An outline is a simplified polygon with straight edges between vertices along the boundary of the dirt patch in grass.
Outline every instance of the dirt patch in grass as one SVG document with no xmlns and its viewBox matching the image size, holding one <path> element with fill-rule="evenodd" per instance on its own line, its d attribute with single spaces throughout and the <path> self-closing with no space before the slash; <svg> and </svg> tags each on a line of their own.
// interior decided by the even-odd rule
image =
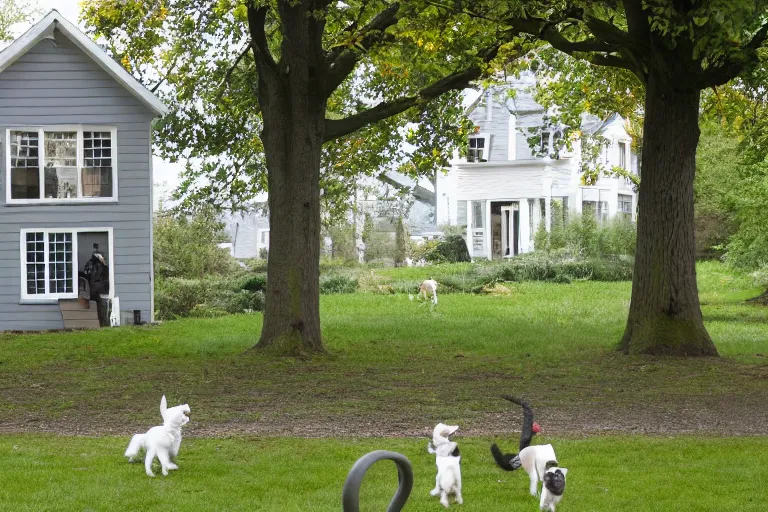
<svg viewBox="0 0 768 512">
<path fill-rule="evenodd" d="M 437 421 L 459 422 L 467 436 L 505 435 L 519 430 L 521 412 L 498 396 L 507 392 L 528 397 L 545 432 L 560 436 L 627 434 L 768 435 L 768 367 L 725 360 L 701 359 L 696 360 L 632 358 L 610 352 L 569 359 L 554 366 L 517 359 L 470 355 L 447 357 L 443 354 L 373 365 L 354 365 L 345 357 L 304 361 L 284 359 L 275 361 L 252 355 L 205 361 L 152 359 L 110 361 L 90 367 L 68 366 L 60 361 L 1 381 L 3 401 L 0 407 L 0 433 L 51 433 L 81 435 L 126 435 L 159 423 L 159 394 L 166 393 L 172 403 L 187 402 L 193 409 L 187 435 L 203 437 L 237 435 L 324 437 L 425 436 Z"/>
</svg>

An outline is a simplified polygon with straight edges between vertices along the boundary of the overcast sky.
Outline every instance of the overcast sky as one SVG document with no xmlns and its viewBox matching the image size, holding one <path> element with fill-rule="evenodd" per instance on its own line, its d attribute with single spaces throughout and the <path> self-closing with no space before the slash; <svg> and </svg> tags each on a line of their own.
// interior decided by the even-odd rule
<svg viewBox="0 0 768 512">
<path fill-rule="evenodd" d="M 155 157 L 153 163 L 154 180 L 156 185 L 155 190 L 155 199 L 157 203 L 161 196 L 167 194 L 177 186 L 179 182 L 179 173 L 184 167 L 180 164 L 172 164 Z M 37 4 L 45 15 L 51 10 L 55 9 L 65 18 L 72 23 L 76 24 L 82 28 L 82 24 L 79 21 L 79 4 L 81 0 L 37 0 Z M 16 34 L 19 35 L 25 31 L 30 25 L 14 27 Z"/>
</svg>

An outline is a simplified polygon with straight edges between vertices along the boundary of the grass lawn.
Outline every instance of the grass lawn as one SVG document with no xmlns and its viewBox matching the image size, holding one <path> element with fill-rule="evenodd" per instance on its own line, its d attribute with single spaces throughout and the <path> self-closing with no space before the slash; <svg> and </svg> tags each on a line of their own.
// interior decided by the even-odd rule
<svg viewBox="0 0 768 512">
<path fill-rule="evenodd" d="M 0 509 L 17 511 L 62 510 L 97 511 L 119 510 L 174 511 L 340 511 L 341 486 L 351 465 L 361 455 L 374 449 L 393 449 L 405 454 L 414 465 L 415 484 L 406 511 L 442 511 L 438 500 L 427 495 L 434 484 L 434 458 L 425 452 L 426 440 L 402 439 L 353 440 L 278 438 L 220 439 L 185 439 L 178 461 L 180 469 L 165 477 L 147 478 L 141 464 L 130 464 L 120 457 L 128 440 L 114 437 L 95 438 L 31 436 L 0 436 Z M 768 478 L 768 438 L 726 439 L 596 437 L 589 439 L 545 439 L 555 443 L 560 462 L 569 468 L 567 490 L 559 510 L 568 511 L 764 511 L 764 483 Z M 486 439 L 460 438 L 465 505 L 455 508 L 464 511 L 536 511 L 539 503 L 527 494 L 527 475 L 522 471 L 507 474 L 493 465 Z M 380 462 L 369 471 L 361 495 L 362 511 L 384 511 L 396 485 L 396 472 L 392 463 Z"/>
<path fill-rule="evenodd" d="M 323 332 L 329 356 L 272 359 L 245 350 L 257 340 L 261 320 L 258 315 L 172 322 L 153 327 L 108 329 L 92 332 L 0 335 L 0 510 L 222 510 L 339 511 L 341 485 L 354 460 L 370 450 L 389 449 L 404 452 L 415 466 L 416 486 L 407 510 L 441 510 L 437 500 L 427 495 L 434 482 L 434 459 L 426 453 L 426 436 L 438 421 L 460 424 L 466 502 L 461 510 L 536 510 L 538 503 L 526 495 L 526 474 L 501 472 L 492 462 L 487 445 L 497 438 L 508 451 L 516 446 L 521 412 L 497 397 L 505 392 L 528 397 L 544 430 L 536 442 L 554 442 L 561 463 L 570 469 L 563 511 L 761 510 L 768 465 L 768 308 L 743 302 L 759 293 L 747 278 L 731 275 L 721 264 L 700 264 L 699 279 L 705 321 L 723 358 L 695 359 L 628 357 L 614 351 L 626 320 L 630 283 L 576 282 L 568 285 L 538 282 L 509 284 L 505 293 L 494 295 L 441 295 L 437 310 L 411 303 L 405 295 L 360 294 L 322 297 Z M 193 408 L 177 470 L 167 477 L 146 478 L 141 464 L 128 464 L 122 456 L 131 435 L 159 422 L 159 397 L 165 392 L 171 405 L 186 401 Z M 362 510 L 384 510 L 396 484 L 394 467 L 381 462 L 365 482 Z M 404 269 L 410 279 L 429 269 Z"/>
<path fill-rule="evenodd" d="M 271 359 L 245 350 L 257 340 L 261 318 L 257 315 L 171 322 L 155 327 L 107 329 L 101 331 L 0 336 L 0 432 L 108 433 L 123 435 L 146 428 L 148 419 L 154 417 L 160 395 L 165 392 L 171 403 L 189 402 L 193 412 L 190 434 L 263 434 L 283 436 L 337 437 L 426 434 L 437 421 L 458 422 L 469 436 L 500 434 L 519 428 L 518 413 L 497 397 L 504 392 L 529 397 L 544 428 L 552 435 L 623 433 L 737 435 L 768 434 L 768 308 L 742 302 L 760 292 L 747 279 L 731 275 L 719 264 L 703 264 L 699 269 L 705 321 L 723 358 L 715 359 L 657 359 L 619 355 L 614 349 L 623 329 L 628 308 L 630 283 L 577 282 L 569 285 L 537 282 L 511 284 L 507 295 L 441 295 L 437 310 L 410 302 L 406 296 L 361 294 L 322 297 L 323 334 L 331 356 L 308 359 Z"/>
</svg>

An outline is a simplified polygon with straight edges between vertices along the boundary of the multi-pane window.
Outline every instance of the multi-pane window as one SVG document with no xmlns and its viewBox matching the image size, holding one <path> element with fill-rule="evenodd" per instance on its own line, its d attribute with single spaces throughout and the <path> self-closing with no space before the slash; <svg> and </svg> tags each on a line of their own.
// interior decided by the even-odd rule
<svg viewBox="0 0 768 512">
<path fill-rule="evenodd" d="M 484 224 L 483 219 L 483 203 L 477 201 L 472 203 L 473 221 L 473 228 L 482 228 Z"/>
<path fill-rule="evenodd" d="M 469 141 L 467 158 L 468 162 L 486 162 L 487 160 L 486 156 L 485 137 L 470 137 Z"/>
<path fill-rule="evenodd" d="M 84 131 L 83 136 L 84 159 L 82 170 L 82 191 L 83 197 L 112 197 L 112 156 L 113 152 L 111 136 L 111 132 L 106 131 L 98 132 Z"/>
<path fill-rule="evenodd" d="M 45 166 L 44 177 L 44 198 L 76 198 L 78 189 L 77 184 L 78 175 L 77 170 L 77 132 L 46 132 L 44 134 L 44 157 Z"/>
<path fill-rule="evenodd" d="M 550 150 L 550 137 L 551 133 L 548 131 L 541 131 L 540 151 L 544 154 L 548 154 Z"/>
<path fill-rule="evenodd" d="M 26 284 L 27 295 L 46 294 L 45 269 L 45 233 L 41 232 L 32 232 L 26 234 Z"/>
<path fill-rule="evenodd" d="M 605 201 L 582 201 L 582 212 L 585 214 L 591 214 L 595 216 L 598 222 L 602 224 L 603 222 L 607 221 L 608 217 L 608 203 Z"/>
<path fill-rule="evenodd" d="M 9 184 L 8 199 L 12 202 L 49 201 L 74 200 L 79 199 L 92 200 L 109 199 L 115 197 L 115 131 L 110 129 L 93 130 L 44 128 L 36 130 L 8 130 L 7 135 L 9 150 Z"/>
<path fill-rule="evenodd" d="M 628 195 L 618 194 L 618 212 L 627 216 L 631 218 L 632 214 L 632 196 Z"/>
<path fill-rule="evenodd" d="M 49 286 L 49 293 L 54 294 L 65 294 L 72 293 L 74 288 L 73 283 L 73 262 L 72 233 L 49 233 L 49 240 L 48 258 L 49 274 L 48 280 Z"/>
<path fill-rule="evenodd" d="M 9 144 L 10 152 L 10 193 L 12 198 L 40 198 L 39 140 L 38 132 L 18 132 L 11 132 Z"/>
<path fill-rule="evenodd" d="M 26 243 L 25 252 L 26 284 L 24 288 L 28 297 L 55 297 L 74 294 L 75 288 L 73 232 L 40 232 L 25 232 L 25 239 Z"/>
</svg>

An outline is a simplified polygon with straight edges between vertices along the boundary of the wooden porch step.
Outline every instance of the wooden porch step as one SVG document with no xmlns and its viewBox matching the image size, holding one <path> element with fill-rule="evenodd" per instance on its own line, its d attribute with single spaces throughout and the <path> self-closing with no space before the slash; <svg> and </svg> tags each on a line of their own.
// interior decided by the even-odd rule
<svg viewBox="0 0 768 512">
<path fill-rule="evenodd" d="M 63 320 L 65 329 L 96 329 L 100 328 L 100 323 L 98 317 L 97 305 L 95 301 L 86 302 L 80 299 L 60 299 L 59 305 Z"/>
</svg>

